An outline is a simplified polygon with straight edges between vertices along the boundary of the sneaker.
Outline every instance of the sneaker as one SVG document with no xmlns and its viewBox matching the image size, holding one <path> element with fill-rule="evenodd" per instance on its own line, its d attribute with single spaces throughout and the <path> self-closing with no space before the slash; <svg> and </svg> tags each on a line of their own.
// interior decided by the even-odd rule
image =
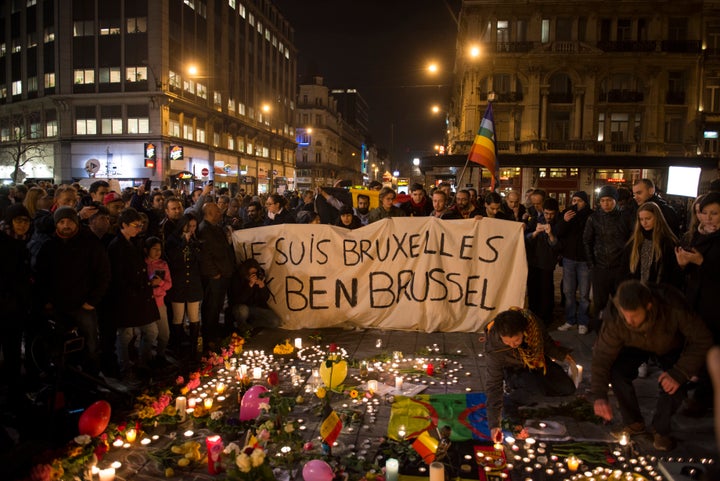
<svg viewBox="0 0 720 481">
<path fill-rule="evenodd" d="M 654 440 L 653 445 L 656 450 L 665 452 L 666 451 L 670 451 L 675 448 L 675 443 L 673 439 L 669 436 L 662 435 L 658 433 L 654 433 Z"/>
<path fill-rule="evenodd" d="M 581 335 L 586 335 L 588 332 L 588 327 L 583 325 L 579 325 L 581 326 L 578 326 L 578 334 Z"/>
<path fill-rule="evenodd" d="M 572 324 L 565 322 L 567 323 L 565 323 L 557 328 L 558 331 L 567 331 L 576 327 L 576 325 Z"/>
<path fill-rule="evenodd" d="M 638 377 L 641 378 L 646 378 L 648 375 L 648 364 L 646 363 L 642 363 L 638 368 Z"/>
<path fill-rule="evenodd" d="M 610 433 L 614 438 L 619 440 L 624 434 L 628 436 L 633 436 L 642 434 L 646 432 L 646 428 L 644 422 L 640 421 L 626 425 L 619 431 L 614 431 Z"/>
</svg>

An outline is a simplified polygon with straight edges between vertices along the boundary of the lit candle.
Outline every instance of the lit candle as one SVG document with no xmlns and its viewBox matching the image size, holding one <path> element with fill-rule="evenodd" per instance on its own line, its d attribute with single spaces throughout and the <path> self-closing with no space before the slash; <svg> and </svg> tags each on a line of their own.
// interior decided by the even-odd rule
<svg viewBox="0 0 720 481">
<path fill-rule="evenodd" d="M 126 431 L 126 439 L 128 443 L 132 443 L 136 440 L 137 432 L 134 428 L 131 428 Z M 114 472 L 113 475 L 114 477 Z"/>
<path fill-rule="evenodd" d="M 398 437 L 403 440 L 406 434 L 405 427 L 404 425 L 401 425 L 398 430 Z"/>
<path fill-rule="evenodd" d="M 190 398 L 189 398 L 187 402 L 188 408 L 195 408 L 196 404 L 196 398 L 192 397 Z"/>
<path fill-rule="evenodd" d="M 302 349 L 302 338 L 295 338 L 294 341 L 294 347 L 297 349 Z"/>
<path fill-rule="evenodd" d="M 577 377 L 575 381 L 576 387 L 578 387 L 582 380 L 583 374 L 583 366 L 579 364 L 576 364 L 577 372 Z"/>
<path fill-rule="evenodd" d="M 385 465 L 385 472 L 386 476 L 385 477 L 386 481 L 398 481 L 399 471 L 399 463 L 397 459 L 392 458 L 388 458 Z"/>
<path fill-rule="evenodd" d="M 121 446 L 125 443 L 121 440 L 123 439 L 117 439 L 112 443 L 114 447 L 123 447 Z"/>
<path fill-rule="evenodd" d="M 113 481 L 115 478 L 115 469 L 111 467 L 110 468 L 104 469 L 100 469 L 98 472 L 99 481 Z"/>
<path fill-rule="evenodd" d="M 381 339 L 377 339 L 375 344 L 376 348 L 382 348 L 382 344 L 383 344 Z"/>
<path fill-rule="evenodd" d="M 572 472 L 576 472 L 580 464 L 580 459 L 575 456 L 571 456 L 566 459 L 568 469 Z"/>
<path fill-rule="evenodd" d="M 429 477 L 430 481 L 445 481 L 444 465 L 439 462 L 432 462 L 430 465 L 430 475 Z"/>
<path fill-rule="evenodd" d="M 208 397 L 204 399 L 203 404 L 206 409 L 211 409 L 213 404 L 213 399 L 214 398 Z"/>
<path fill-rule="evenodd" d="M 368 390 L 372 392 L 373 393 L 377 391 L 378 389 L 378 381 L 376 380 L 368 380 L 367 385 Z"/>
<path fill-rule="evenodd" d="M 395 388 L 398 390 L 402 390 L 403 386 L 403 377 L 401 376 L 396 376 L 395 379 Z"/>
<path fill-rule="evenodd" d="M 177 414 L 180 416 L 180 420 L 183 421 L 186 419 L 187 399 L 185 396 L 177 396 L 175 406 Z"/>
<path fill-rule="evenodd" d="M 220 460 L 223 449 L 223 444 L 221 436 L 217 435 L 206 437 L 206 444 L 208 456 L 208 470 L 209 474 L 214 475 L 218 474 L 221 470 Z"/>
<path fill-rule="evenodd" d="M 262 368 L 260 367 L 254 367 L 253 370 L 253 378 L 257 380 L 262 378 Z"/>
<path fill-rule="evenodd" d="M 216 391 L 218 394 L 222 394 L 225 390 L 226 389 L 226 385 L 222 382 L 218 382 L 216 385 Z"/>
<path fill-rule="evenodd" d="M 245 364 L 241 364 L 239 367 L 239 373 L 240 377 L 244 377 L 247 376 L 248 372 L 248 366 Z"/>
</svg>

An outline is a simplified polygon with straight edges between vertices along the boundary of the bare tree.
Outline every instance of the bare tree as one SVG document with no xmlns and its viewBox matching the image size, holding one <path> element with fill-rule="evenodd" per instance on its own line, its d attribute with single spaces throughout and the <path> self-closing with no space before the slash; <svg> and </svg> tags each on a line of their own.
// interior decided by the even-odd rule
<svg viewBox="0 0 720 481">
<path fill-rule="evenodd" d="M 43 137 L 39 113 L 21 113 L 0 118 L 0 164 L 13 166 L 12 179 L 13 183 L 23 182 L 25 175 L 21 168 L 31 162 L 44 160 L 48 153 L 48 145 Z"/>
</svg>

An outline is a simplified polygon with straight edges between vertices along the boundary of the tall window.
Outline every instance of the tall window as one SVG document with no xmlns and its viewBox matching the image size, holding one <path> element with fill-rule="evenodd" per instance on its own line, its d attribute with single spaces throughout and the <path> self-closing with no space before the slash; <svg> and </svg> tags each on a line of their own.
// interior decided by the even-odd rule
<svg viewBox="0 0 720 481">
<path fill-rule="evenodd" d="M 55 74 L 56 73 L 53 72 L 49 73 L 45 73 L 44 76 L 44 87 L 47 88 L 51 88 L 55 87 Z"/>
<path fill-rule="evenodd" d="M 12 81 L 12 94 L 13 96 L 22 94 L 22 80 Z"/>
<path fill-rule="evenodd" d="M 120 67 L 110 67 L 106 68 L 98 68 L 99 83 L 120 83 L 121 79 Z"/>
<path fill-rule="evenodd" d="M 632 19 L 617 19 L 617 41 L 632 41 Z"/>
<path fill-rule="evenodd" d="M 712 112 L 710 113 L 720 112 L 720 78 L 716 77 L 712 78 L 708 78 L 705 88 L 704 103 L 703 107 L 706 112 Z"/>
<path fill-rule="evenodd" d="M 670 143 L 682 143 L 684 135 L 683 128 L 683 118 L 680 116 L 675 116 L 671 115 L 666 117 L 665 122 L 665 133 L 664 138 L 665 142 Z"/>
<path fill-rule="evenodd" d="M 76 107 L 75 113 L 76 119 L 76 135 L 93 135 L 97 134 L 97 120 L 94 106 L 90 106 L 86 107 Z"/>
<path fill-rule="evenodd" d="M 168 124 L 168 135 L 175 137 L 180 137 L 180 124 L 178 120 L 169 119 Z"/>
<path fill-rule="evenodd" d="M 183 124 L 183 138 L 187 140 L 194 140 L 194 131 L 192 123 L 185 121 L 187 122 Z"/>
<path fill-rule="evenodd" d="M 147 67 L 126 67 L 126 81 L 130 82 L 134 82 L 147 81 Z"/>
<path fill-rule="evenodd" d="M 573 18 L 567 17 L 559 17 L 556 19 L 555 36 L 555 41 L 572 41 L 572 36 Z"/>
<path fill-rule="evenodd" d="M 549 35 L 550 37 L 550 19 L 542 19 L 541 24 L 541 42 L 544 43 L 548 43 L 550 40 Z"/>
<path fill-rule="evenodd" d="M 74 72 L 74 84 L 91 84 L 95 83 L 95 73 L 93 69 L 75 69 Z"/>
<path fill-rule="evenodd" d="M 85 20 L 83 21 L 74 21 L 73 26 L 73 36 L 77 37 L 84 36 L 94 36 L 94 20 Z"/>
<path fill-rule="evenodd" d="M 128 18 L 126 24 L 127 22 L 127 33 L 131 34 L 136 33 L 143 33 L 147 32 L 147 17 L 136 17 L 134 18 Z"/>
<path fill-rule="evenodd" d="M 510 36 L 510 28 L 508 20 L 497 20 L 497 43 L 508 43 L 511 41 Z"/>
</svg>

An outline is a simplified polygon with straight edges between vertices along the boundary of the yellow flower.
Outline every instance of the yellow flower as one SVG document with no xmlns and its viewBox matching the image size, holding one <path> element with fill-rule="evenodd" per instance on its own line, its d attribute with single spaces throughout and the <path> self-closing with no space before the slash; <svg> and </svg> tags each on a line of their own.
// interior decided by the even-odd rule
<svg viewBox="0 0 720 481">
<path fill-rule="evenodd" d="M 349 393 L 350 398 L 355 399 L 360 395 L 356 389 L 351 389 Z"/>
<path fill-rule="evenodd" d="M 186 395 L 188 392 L 189 391 L 187 387 L 182 387 L 180 391 L 182 395 Z"/>
<path fill-rule="evenodd" d="M 182 457 L 184 458 L 180 458 L 177 462 L 177 465 L 181 467 L 186 467 L 190 464 L 190 460 L 188 458 Z"/>
<path fill-rule="evenodd" d="M 175 475 L 174 471 L 171 467 L 167 467 L 169 468 L 166 468 L 164 473 L 165 477 L 169 478 L 174 476 Z"/>
<path fill-rule="evenodd" d="M 172 405 L 168 405 L 164 410 L 163 414 L 170 416 L 175 416 L 177 413 L 176 407 Z"/>
<path fill-rule="evenodd" d="M 316 393 L 317 397 L 321 399 L 325 398 L 327 393 L 326 394 L 326 389 L 323 387 L 321 386 L 317 388 Z"/>
</svg>

